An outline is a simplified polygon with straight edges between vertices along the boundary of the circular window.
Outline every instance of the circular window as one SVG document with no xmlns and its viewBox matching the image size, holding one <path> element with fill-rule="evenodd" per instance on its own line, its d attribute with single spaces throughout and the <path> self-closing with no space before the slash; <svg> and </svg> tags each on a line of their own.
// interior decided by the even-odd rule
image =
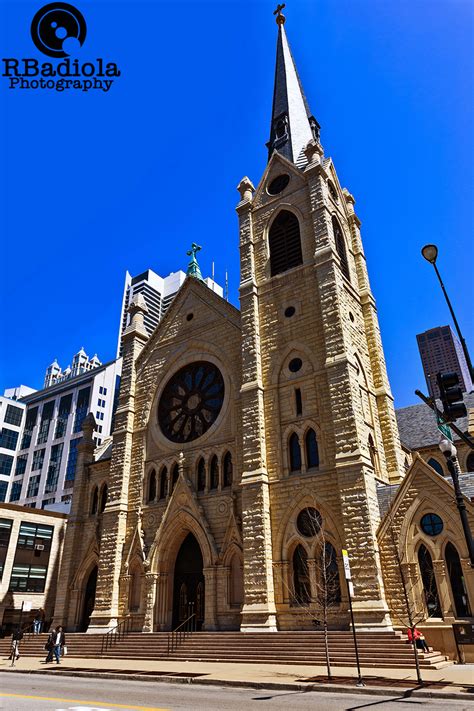
<svg viewBox="0 0 474 711">
<path fill-rule="evenodd" d="M 192 441 L 203 435 L 216 420 L 222 407 L 224 396 L 224 383 L 222 375 L 216 366 L 208 362 L 202 361 L 189 364 L 175 373 L 165 386 L 158 405 L 158 421 L 164 435 L 173 442 L 187 442 Z"/>
<path fill-rule="evenodd" d="M 187 322 L 188 321 L 191 321 L 193 319 L 194 315 L 193 313 L 188 313 L 186 317 Z"/>
<path fill-rule="evenodd" d="M 290 361 L 288 366 L 290 371 L 294 373 L 299 371 L 301 369 L 302 365 L 302 360 L 299 358 L 295 358 Z"/>
<path fill-rule="evenodd" d="M 302 535 L 309 538 L 318 534 L 321 528 L 322 520 L 321 514 L 313 506 L 302 510 L 298 515 L 296 524 L 299 532 Z"/>
<path fill-rule="evenodd" d="M 441 518 L 436 514 L 432 513 L 428 513 L 423 515 L 420 521 L 421 528 L 424 533 L 430 536 L 435 536 L 442 532 L 443 528 L 443 522 Z"/>
<path fill-rule="evenodd" d="M 285 317 L 289 318 L 293 316 L 295 313 L 295 307 L 291 306 L 290 306 L 286 308 L 284 313 Z"/>
<path fill-rule="evenodd" d="M 271 195 L 276 195 L 283 191 L 286 188 L 290 181 L 290 176 L 287 174 L 282 174 L 273 179 L 270 183 L 267 188 L 267 192 Z"/>
</svg>

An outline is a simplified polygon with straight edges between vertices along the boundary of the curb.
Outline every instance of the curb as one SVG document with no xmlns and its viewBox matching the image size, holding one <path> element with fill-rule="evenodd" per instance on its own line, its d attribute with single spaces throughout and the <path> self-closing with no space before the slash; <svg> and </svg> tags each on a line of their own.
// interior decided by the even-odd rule
<svg viewBox="0 0 474 711">
<path fill-rule="evenodd" d="M 283 691 L 314 692 L 396 697 L 400 699 L 421 698 L 474 701 L 474 693 L 460 692 L 455 692 L 414 688 L 404 689 L 393 687 L 360 687 L 325 683 L 320 685 L 310 684 L 275 682 L 256 682 L 240 680 L 230 680 L 208 679 L 189 677 L 178 677 L 162 675 L 150 676 L 107 672 L 71 671 L 61 669 L 53 672 L 48 670 L 27 670 L 8 668 L 0 671 L 14 673 L 109 679 L 176 684 L 191 684 L 198 685 Z"/>
</svg>

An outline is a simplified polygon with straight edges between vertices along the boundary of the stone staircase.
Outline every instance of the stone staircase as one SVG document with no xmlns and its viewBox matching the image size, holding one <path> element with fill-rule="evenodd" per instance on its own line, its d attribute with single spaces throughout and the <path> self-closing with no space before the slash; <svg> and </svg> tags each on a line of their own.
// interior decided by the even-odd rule
<svg viewBox="0 0 474 711">
<path fill-rule="evenodd" d="M 205 632 L 196 632 L 182 642 L 180 646 L 168 656 L 168 633 L 154 633 L 146 634 L 131 632 L 104 651 L 102 647 L 102 634 L 66 633 L 69 658 L 96 658 L 147 660 L 205 661 L 313 665 L 325 665 L 324 640 L 323 632 L 279 632 L 275 633 Z M 359 655 L 361 666 L 376 668 L 412 668 L 414 664 L 412 648 L 398 632 L 358 632 Z M 330 631 L 329 636 L 330 663 L 335 666 L 355 666 L 355 655 L 351 631 Z M 47 634 L 24 638 L 19 651 L 25 656 L 47 656 L 44 647 L 47 640 Z M 451 664 L 448 658 L 438 652 L 426 654 L 419 651 L 420 667 L 438 669 Z M 9 654 L 10 639 L 0 639 L 0 656 L 5 657 Z"/>
</svg>

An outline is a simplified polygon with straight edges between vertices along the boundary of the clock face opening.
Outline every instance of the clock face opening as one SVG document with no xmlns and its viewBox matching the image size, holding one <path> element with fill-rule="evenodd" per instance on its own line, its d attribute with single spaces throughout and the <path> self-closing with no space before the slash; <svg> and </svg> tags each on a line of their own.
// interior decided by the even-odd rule
<svg viewBox="0 0 474 711">
<path fill-rule="evenodd" d="M 160 398 L 158 406 L 158 422 L 162 432 L 166 438 L 173 442 L 180 443 L 190 442 L 204 435 L 216 420 L 222 408 L 225 390 L 222 374 L 214 364 L 206 361 L 198 361 L 185 366 L 175 373 L 167 383 Z"/>
</svg>

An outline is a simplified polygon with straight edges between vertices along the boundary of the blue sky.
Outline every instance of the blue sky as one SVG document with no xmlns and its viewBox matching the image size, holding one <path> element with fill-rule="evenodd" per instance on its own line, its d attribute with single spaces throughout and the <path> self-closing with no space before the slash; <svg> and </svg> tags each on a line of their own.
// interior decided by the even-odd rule
<svg viewBox="0 0 474 711">
<path fill-rule="evenodd" d="M 0 77 L 1 214 L 2 258 L 1 294 L 3 319 L 0 370 L 0 389 L 22 383 L 40 388 L 46 366 L 56 357 L 64 368 L 81 345 L 104 360 L 114 358 L 125 269 L 135 274 L 151 267 L 163 275 L 187 266 L 186 251 L 193 240 L 204 246 L 199 261 L 206 276 L 215 260 L 216 279 L 222 283 L 228 268 L 231 302 L 238 304 L 239 265 L 236 185 L 244 174 L 258 183 L 266 163 L 277 29 L 272 14 L 275 3 L 266 1 L 126 2 L 80 0 L 76 4 L 86 18 L 88 35 L 79 55 L 82 62 L 100 57 L 118 64 L 122 74 L 108 93 L 8 90 L 6 79 Z M 372 287 L 376 297 L 392 389 L 399 407 L 415 402 L 414 388 L 425 387 L 414 334 L 450 320 L 432 268 L 420 256 L 421 245 L 435 241 L 440 247 L 439 265 L 469 343 L 474 351 L 472 311 L 474 141 L 473 120 L 473 4 L 468 0 L 403 0 L 395 3 L 378 0 L 289 0 L 286 29 L 312 111 L 322 125 L 322 144 L 335 163 L 341 181 L 356 197 Z M 1 57 L 42 57 L 31 41 L 29 26 L 41 3 L 2 0 L 0 24 Z"/>
</svg>

